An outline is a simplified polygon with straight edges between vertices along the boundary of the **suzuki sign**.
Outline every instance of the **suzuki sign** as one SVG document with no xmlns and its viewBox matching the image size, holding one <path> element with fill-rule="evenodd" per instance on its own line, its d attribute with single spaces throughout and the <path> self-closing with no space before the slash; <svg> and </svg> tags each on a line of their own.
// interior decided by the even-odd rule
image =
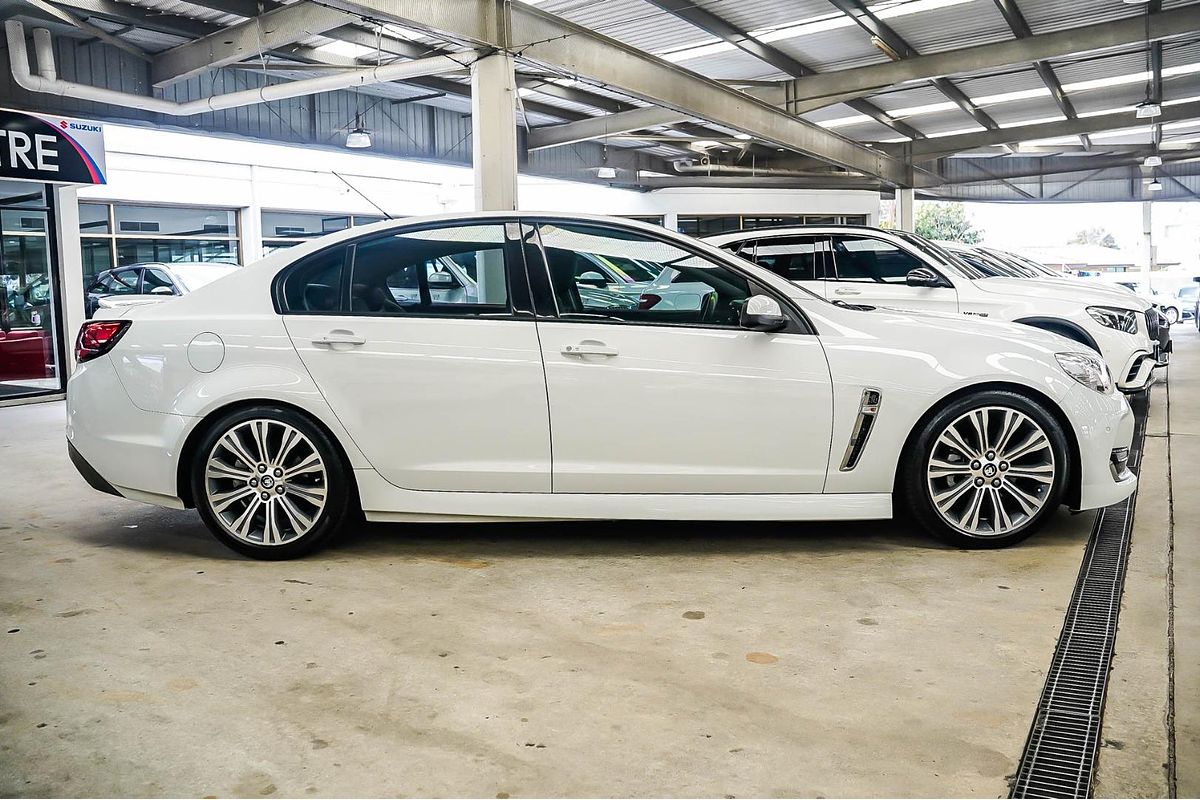
<svg viewBox="0 0 1200 800">
<path fill-rule="evenodd" d="M 0 178 L 53 183 L 106 184 L 103 127 L 100 123 L 56 116 L 0 109 Z"/>
</svg>

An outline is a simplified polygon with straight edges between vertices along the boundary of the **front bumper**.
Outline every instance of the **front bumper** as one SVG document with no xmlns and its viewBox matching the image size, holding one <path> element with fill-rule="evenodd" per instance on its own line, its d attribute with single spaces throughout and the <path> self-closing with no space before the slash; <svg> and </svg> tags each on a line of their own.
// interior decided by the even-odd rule
<svg viewBox="0 0 1200 800">
<path fill-rule="evenodd" d="M 1125 397 L 1119 393 L 1103 395 L 1080 385 L 1071 389 L 1063 399 L 1063 407 L 1074 423 L 1079 451 L 1080 489 L 1078 509 L 1083 510 L 1107 506 L 1125 499 L 1137 488 L 1137 477 L 1127 468 L 1128 451 L 1132 444 L 1135 426 L 1134 412 Z"/>
</svg>

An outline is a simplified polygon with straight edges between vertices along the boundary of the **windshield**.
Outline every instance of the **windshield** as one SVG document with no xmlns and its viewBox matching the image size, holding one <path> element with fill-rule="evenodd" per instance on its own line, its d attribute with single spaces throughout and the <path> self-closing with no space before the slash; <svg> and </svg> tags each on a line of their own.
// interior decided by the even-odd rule
<svg viewBox="0 0 1200 800">
<path fill-rule="evenodd" d="M 171 270 L 179 281 L 188 292 L 193 291 L 241 268 L 235 265 L 217 264 L 204 264 L 198 263 L 189 265 L 179 264 L 172 264 Z"/>
<path fill-rule="evenodd" d="M 1008 276 L 1028 279 L 1048 277 L 1045 273 L 1034 269 L 1027 265 L 1023 264 L 1012 258 L 1008 258 L 1004 253 L 996 251 L 980 250 L 981 257 Z"/>
<path fill-rule="evenodd" d="M 931 257 L 947 270 L 961 277 L 974 280 L 990 276 L 956 256 L 944 248 L 921 236 L 911 232 L 896 230 L 887 231 L 919 249 L 927 255 Z"/>
</svg>

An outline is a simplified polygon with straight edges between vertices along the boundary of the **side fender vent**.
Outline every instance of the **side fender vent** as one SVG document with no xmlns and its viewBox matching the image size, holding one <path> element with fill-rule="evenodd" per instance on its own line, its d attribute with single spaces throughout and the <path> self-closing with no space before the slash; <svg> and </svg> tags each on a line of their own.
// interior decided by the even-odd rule
<svg viewBox="0 0 1200 800">
<path fill-rule="evenodd" d="M 878 413 L 881 401 L 881 391 L 869 388 L 863 391 L 858 415 L 839 469 L 844 472 L 853 470 L 857 464 L 866 445 Z"/>
</svg>

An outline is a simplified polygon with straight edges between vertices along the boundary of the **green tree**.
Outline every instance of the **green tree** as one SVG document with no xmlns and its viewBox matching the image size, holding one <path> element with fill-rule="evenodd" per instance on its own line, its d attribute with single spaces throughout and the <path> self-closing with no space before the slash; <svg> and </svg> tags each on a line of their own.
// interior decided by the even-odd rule
<svg viewBox="0 0 1200 800">
<path fill-rule="evenodd" d="M 945 202 L 935 201 L 921 203 L 916 210 L 915 219 L 916 232 L 928 239 L 954 241 L 970 244 L 978 243 L 982 238 L 982 232 L 974 227 L 968 218 L 964 204 L 957 202 Z"/>
<path fill-rule="evenodd" d="M 1103 228 L 1098 227 L 1094 227 L 1078 231 L 1068 244 L 1091 244 L 1113 249 L 1118 249 L 1118 245 L 1112 234 Z"/>
</svg>

